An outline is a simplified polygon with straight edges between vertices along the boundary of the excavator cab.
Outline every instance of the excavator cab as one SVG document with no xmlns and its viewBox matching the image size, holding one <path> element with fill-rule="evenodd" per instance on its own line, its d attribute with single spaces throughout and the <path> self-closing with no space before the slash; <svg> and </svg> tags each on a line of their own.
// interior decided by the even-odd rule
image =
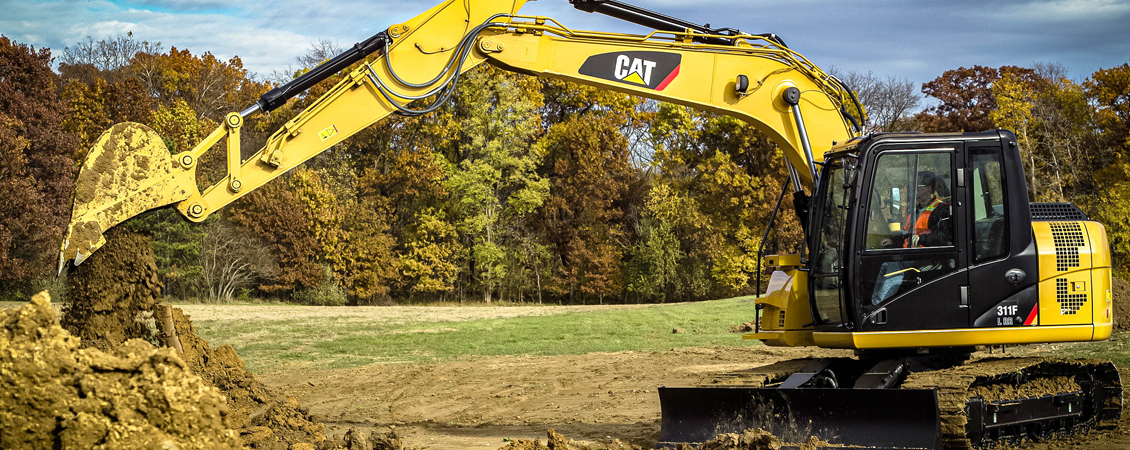
<svg viewBox="0 0 1130 450">
<path fill-rule="evenodd" d="M 886 134 L 866 138 L 858 144 L 826 154 L 821 184 L 815 196 L 809 224 L 810 235 L 809 284 L 814 332 L 835 334 L 858 332 L 877 336 L 915 330 L 959 330 L 977 327 L 1008 327 L 1033 326 L 1036 316 L 1028 317 L 1034 309 L 1038 268 L 1027 195 L 1019 153 L 1009 131 L 939 135 L 909 134 Z M 829 346 L 856 348 L 911 348 L 936 346 L 910 337 L 880 338 L 872 344 L 836 337 L 842 344 Z M 1009 314 L 996 321 L 978 321 L 981 313 L 1006 302 Z M 1023 277 L 1006 276 L 1023 272 Z"/>
<path fill-rule="evenodd" d="M 826 153 L 808 224 L 807 294 L 810 311 L 792 311 L 803 328 L 811 326 L 813 344 L 825 347 L 871 350 L 965 348 L 976 346 L 1107 339 L 1112 328 L 1109 310 L 1110 269 L 1105 230 L 1070 203 L 1029 203 L 1022 163 L 1013 133 L 997 130 L 978 133 L 928 134 L 884 134 L 868 137 Z"/>
</svg>

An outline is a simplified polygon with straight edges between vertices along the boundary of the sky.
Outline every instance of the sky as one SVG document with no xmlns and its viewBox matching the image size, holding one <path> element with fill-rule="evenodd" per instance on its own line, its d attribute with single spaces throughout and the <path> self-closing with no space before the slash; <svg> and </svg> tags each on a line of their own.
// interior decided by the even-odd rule
<svg viewBox="0 0 1130 450">
<path fill-rule="evenodd" d="M 907 79 L 916 83 L 930 81 L 948 69 L 976 65 L 994 66 L 1057 63 L 1067 67 L 1069 77 L 1081 81 L 1100 68 L 1109 68 L 1130 62 L 1130 0 L 900 1 L 853 0 L 793 0 L 772 2 L 755 0 L 630 0 L 629 3 L 696 23 L 735 28 L 750 33 L 776 33 L 792 48 L 825 69 Z M 295 66 L 295 58 L 307 52 L 314 42 L 325 38 L 344 48 L 432 7 L 438 0 L 239 0 L 0 0 L 0 33 L 20 43 L 51 48 L 55 54 L 89 36 L 96 40 L 132 31 L 135 38 L 198 53 L 210 52 L 224 60 L 238 55 L 248 69 L 262 78 Z M 525 5 L 522 14 L 551 16 L 569 28 L 632 33 L 647 32 L 643 28 L 609 17 L 577 11 L 565 0 L 536 0 Z"/>
</svg>

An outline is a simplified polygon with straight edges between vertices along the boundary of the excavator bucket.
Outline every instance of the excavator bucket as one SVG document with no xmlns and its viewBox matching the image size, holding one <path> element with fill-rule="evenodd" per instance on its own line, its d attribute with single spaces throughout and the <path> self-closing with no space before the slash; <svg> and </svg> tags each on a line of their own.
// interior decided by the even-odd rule
<svg viewBox="0 0 1130 450">
<path fill-rule="evenodd" d="M 828 448 L 856 446 L 872 449 L 942 449 L 939 407 L 936 391 L 928 389 L 841 389 L 801 388 L 787 389 L 731 387 L 660 387 L 659 391 L 662 415 L 659 447 L 673 448 L 682 443 L 694 445 L 707 441 L 722 433 L 739 433 L 748 429 L 761 429 L 771 433 L 784 443 L 795 443 L 781 448 L 797 448 L 814 436 L 828 444 Z"/>
<path fill-rule="evenodd" d="M 103 233 L 111 227 L 147 210 L 184 200 L 196 191 L 194 171 L 183 168 L 174 161 L 162 138 L 149 127 L 136 123 L 119 123 L 102 134 L 90 150 L 75 182 L 71 219 L 62 243 L 59 267 L 60 273 L 66 261 L 74 259 L 76 266 L 105 243 Z"/>
</svg>

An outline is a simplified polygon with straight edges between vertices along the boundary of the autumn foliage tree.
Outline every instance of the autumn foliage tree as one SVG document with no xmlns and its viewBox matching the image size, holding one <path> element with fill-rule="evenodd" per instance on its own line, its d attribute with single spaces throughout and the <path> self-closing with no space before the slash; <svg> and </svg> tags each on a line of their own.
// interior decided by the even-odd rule
<svg viewBox="0 0 1130 450">
<path fill-rule="evenodd" d="M 1094 179 L 1097 185 L 1094 197 L 1094 216 L 1106 226 L 1114 254 L 1114 264 L 1122 275 L 1130 274 L 1130 215 L 1126 214 L 1126 209 L 1130 202 L 1130 62 L 1118 66 L 1096 71 L 1085 84 L 1086 91 L 1096 104 L 1095 123 L 1098 134 Z"/>
<path fill-rule="evenodd" d="M 166 104 L 178 99 L 185 102 L 202 118 L 206 117 L 218 121 L 225 113 L 244 108 L 253 103 L 268 88 L 267 84 L 250 79 L 238 56 L 223 62 L 209 52 L 194 57 L 189 50 L 173 47 L 166 53 L 138 53 L 131 59 L 131 66 L 151 97 Z"/>
<path fill-rule="evenodd" d="M 221 299 L 247 294 L 315 304 L 372 304 L 392 301 L 537 301 L 583 303 L 688 301 L 759 292 L 756 280 L 761 252 L 798 252 L 802 229 L 786 201 L 767 240 L 762 236 L 788 172 L 781 149 L 750 125 L 735 118 L 625 95 L 616 91 L 522 75 L 485 65 L 463 74 L 451 100 L 423 117 L 388 116 L 240 199 L 199 225 L 188 221 L 171 208 L 146 212 L 126 225 L 150 234 L 167 295 Z M 250 106 L 270 86 L 306 72 L 340 51 L 332 42 L 318 41 L 290 68 L 266 81 L 251 76 L 240 59 L 151 44 L 126 34 L 97 39 L 87 38 L 64 50 L 55 75 L 50 53 L 0 38 L 0 192 L 0 282 L 6 291 L 23 290 L 53 270 L 59 238 L 68 218 L 70 184 L 91 143 L 114 122 L 133 121 L 152 127 L 173 153 L 191 149 L 216 128 L 224 114 Z M 1033 68 L 972 66 L 949 70 L 920 87 L 933 105 L 914 115 L 920 97 L 908 80 L 867 73 L 841 75 L 861 98 L 875 130 L 978 131 L 1000 127 L 1016 131 L 1033 201 L 1073 201 L 1107 228 L 1117 271 L 1130 272 L 1130 221 L 1124 211 L 1130 200 L 1130 63 L 1098 71 L 1082 82 L 1068 79 L 1062 65 L 1036 64 Z M 241 133 L 243 158 L 262 147 L 268 137 L 345 78 L 339 72 L 268 114 L 249 115 Z M 226 177 L 226 154 L 219 145 L 199 159 L 196 176 L 201 190 Z M 419 100 L 412 106 L 431 105 L 435 98 Z"/>
<path fill-rule="evenodd" d="M 76 170 L 72 157 L 78 144 L 78 138 L 64 128 L 68 112 L 66 102 L 57 95 L 58 77 L 51 69 L 52 58 L 49 49 L 35 49 L 0 36 L 0 187 L 4 200 L 0 204 L 0 283 L 7 288 L 17 288 L 35 277 L 45 277 L 54 272 L 60 242 L 69 216 L 69 196 Z"/>
<path fill-rule="evenodd" d="M 540 84 L 533 78 L 507 73 L 489 66 L 467 74 L 454 107 L 459 109 L 461 131 L 457 146 L 458 156 L 449 169 L 446 186 L 454 195 L 455 209 L 461 216 L 460 231 L 470 242 L 470 273 L 480 285 L 483 301 L 489 303 L 499 284 L 513 268 L 508 266 L 506 256 L 513 237 L 511 231 L 516 230 L 524 217 L 532 213 L 543 204 L 551 184 L 537 172 L 543 153 L 533 145 L 541 123 L 535 112 L 541 105 Z"/>
<path fill-rule="evenodd" d="M 621 261 L 623 244 L 627 238 L 622 221 L 624 210 L 623 201 L 632 178 L 627 141 L 620 133 L 615 119 L 597 111 L 583 116 L 571 117 L 551 128 L 541 145 L 546 155 L 547 176 L 553 180 L 550 195 L 541 211 L 544 234 L 561 262 L 553 280 L 557 291 L 567 296 L 571 302 L 594 296 L 602 303 L 605 297 L 618 294 L 622 287 Z"/>
<path fill-rule="evenodd" d="M 323 282 L 324 274 L 318 259 L 320 245 L 317 240 L 315 226 L 294 193 L 289 190 L 284 179 L 278 178 L 254 191 L 230 207 L 226 217 L 235 224 L 253 233 L 266 244 L 278 261 L 279 270 L 273 279 L 262 280 L 259 288 L 267 293 L 314 287 Z"/>
<path fill-rule="evenodd" d="M 146 123 L 150 122 L 152 101 L 145 91 L 144 87 L 136 78 L 127 78 L 109 83 L 102 77 L 94 76 L 89 84 L 77 79 L 67 80 L 63 91 L 63 97 L 69 104 L 71 112 L 64 124 L 65 129 L 76 134 L 79 138 L 79 151 L 74 155 L 76 161 L 80 164 L 89 148 L 104 131 L 115 123 L 124 122 L 133 122 Z"/>
<path fill-rule="evenodd" d="M 989 117 L 990 112 L 996 109 L 996 103 L 991 90 L 993 83 L 1005 75 L 1011 75 L 1017 80 L 1023 82 L 1032 82 L 1035 78 L 1035 70 L 1013 66 L 1004 66 L 997 68 L 976 65 L 969 68 L 962 67 L 946 71 L 936 79 L 923 84 L 921 92 L 939 101 L 937 105 L 929 107 L 916 117 L 924 132 L 982 131 L 992 129 L 995 125 Z"/>
</svg>

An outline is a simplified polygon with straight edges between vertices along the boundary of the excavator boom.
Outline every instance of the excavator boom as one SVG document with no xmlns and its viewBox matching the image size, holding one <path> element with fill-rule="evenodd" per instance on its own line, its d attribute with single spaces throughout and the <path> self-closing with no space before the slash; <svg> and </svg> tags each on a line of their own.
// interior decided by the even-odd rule
<svg viewBox="0 0 1130 450">
<path fill-rule="evenodd" d="M 239 113 L 230 113 L 216 130 L 190 150 L 173 155 L 164 149 L 159 136 L 141 124 L 121 124 L 107 131 L 92 148 L 77 181 L 71 222 L 61 247 L 60 272 L 68 259 L 78 264 L 103 244 L 102 232 L 144 211 L 172 204 L 189 220 L 200 222 L 214 212 L 392 113 L 419 116 L 437 108 L 452 93 L 461 73 L 485 62 L 513 71 L 577 82 L 740 117 L 771 137 L 783 150 L 794 170 L 796 185 L 813 180 L 812 161 L 833 145 L 857 135 L 844 104 L 853 96 L 842 84 L 771 35 L 754 35 L 695 26 L 670 31 L 691 24 L 612 1 L 574 1 L 580 9 L 616 13 L 634 21 L 662 25 L 667 31 L 636 35 L 571 30 L 549 18 L 516 15 L 524 1 L 477 0 L 444 2 L 406 22 L 392 26 L 289 83 L 265 93 L 256 104 Z M 302 91 L 372 54 L 371 60 L 346 74 L 337 85 L 274 133 L 263 148 L 245 161 L 240 155 L 240 128 L 248 115 L 277 108 Z M 227 177 L 200 193 L 194 173 L 201 156 L 218 144 L 226 149 Z M 420 99 L 434 99 L 428 108 L 413 109 L 407 105 Z M 796 92 L 795 106 L 786 102 L 785 91 Z"/>
</svg>

